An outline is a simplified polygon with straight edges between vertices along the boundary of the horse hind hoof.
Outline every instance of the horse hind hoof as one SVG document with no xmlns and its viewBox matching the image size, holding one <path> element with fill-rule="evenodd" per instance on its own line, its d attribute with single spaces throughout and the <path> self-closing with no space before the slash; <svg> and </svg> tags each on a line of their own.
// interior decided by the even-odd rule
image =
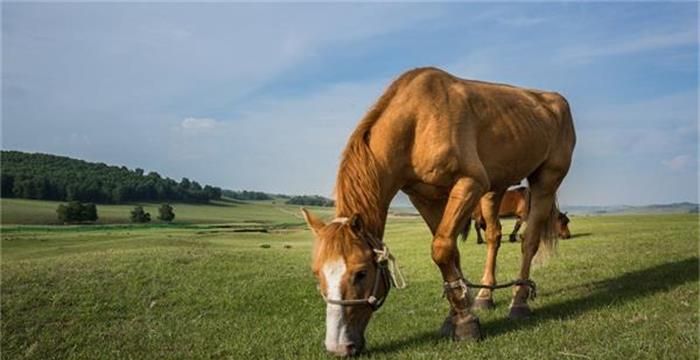
<svg viewBox="0 0 700 360">
<path fill-rule="evenodd" d="M 509 238 L 509 242 L 514 243 L 518 241 L 517 237 L 514 235 L 510 235 Z"/>
<path fill-rule="evenodd" d="M 524 306 L 513 306 L 510 308 L 509 317 L 512 320 L 519 320 L 529 318 L 532 314 L 532 312 L 530 308 L 526 305 Z"/>
<path fill-rule="evenodd" d="M 492 298 L 476 298 L 473 303 L 472 305 L 472 309 L 479 310 L 491 310 L 495 308 L 495 304 Z"/>
</svg>

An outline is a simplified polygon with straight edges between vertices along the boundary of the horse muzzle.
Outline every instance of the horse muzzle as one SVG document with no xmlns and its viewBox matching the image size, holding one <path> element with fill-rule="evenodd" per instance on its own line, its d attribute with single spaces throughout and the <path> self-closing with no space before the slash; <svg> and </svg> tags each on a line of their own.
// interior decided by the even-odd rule
<svg viewBox="0 0 700 360">
<path fill-rule="evenodd" d="M 359 342 L 352 342 L 348 343 L 329 346 L 329 344 L 326 344 L 326 350 L 332 355 L 340 357 L 351 357 L 359 355 L 363 351 L 364 347 L 364 340 Z"/>
</svg>

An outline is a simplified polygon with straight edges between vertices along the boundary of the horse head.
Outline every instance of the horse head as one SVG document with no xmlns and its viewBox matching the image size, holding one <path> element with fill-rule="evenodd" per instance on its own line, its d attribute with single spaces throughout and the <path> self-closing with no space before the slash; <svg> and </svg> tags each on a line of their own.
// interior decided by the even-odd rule
<svg viewBox="0 0 700 360">
<path fill-rule="evenodd" d="M 365 346 L 364 333 L 374 310 L 381 306 L 388 293 L 391 283 L 382 250 L 386 250 L 381 241 L 372 237 L 364 228 L 360 216 L 356 214 L 348 218 L 337 218 L 327 224 L 306 210 L 302 209 L 304 217 L 315 236 L 312 264 L 312 270 L 318 281 L 320 293 L 326 302 L 326 328 L 325 345 L 328 352 L 340 356 L 351 356 L 359 354 Z"/>
<path fill-rule="evenodd" d="M 558 219 L 558 234 L 560 238 L 565 239 L 569 239 L 571 236 L 570 229 L 569 231 L 568 225 L 570 221 L 570 218 L 568 217 L 566 212 L 562 213 L 563 212 L 559 212 Z"/>
</svg>

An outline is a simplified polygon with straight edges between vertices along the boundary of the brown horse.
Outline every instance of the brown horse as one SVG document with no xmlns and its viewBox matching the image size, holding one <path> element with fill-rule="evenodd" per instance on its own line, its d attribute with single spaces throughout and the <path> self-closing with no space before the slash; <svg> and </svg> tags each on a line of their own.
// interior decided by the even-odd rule
<svg viewBox="0 0 700 360">
<path fill-rule="evenodd" d="M 509 237 L 510 242 L 517 242 L 517 234 L 522 224 L 526 220 L 529 208 L 529 189 L 525 186 L 521 186 L 514 189 L 507 190 L 503 197 L 499 207 L 498 217 L 516 217 L 516 222 L 514 228 Z M 481 230 L 486 230 L 486 222 L 482 214 L 480 203 L 476 208 L 472 215 L 472 220 L 474 220 L 474 227 L 476 231 L 478 244 L 485 243 L 481 235 Z M 463 233 L 463 238 L 465 241 L 470 227 L 468 223 Z M 486 204 L 488 207 L 488 199 Z"/>
<path fill-rule="evenodd" d="M 515 217 L 516 221 L 513 229 L 509 237 L 509 242 L 517 242 L 517 235 L 522 223 L 526 221 L 529 208 L 529 189 L 525 186 L 518 186 L 520 187 L 508 190 L 504 195 L 499 208 L 499 218 L 508 217 Z M 557 207 L 556 231 L 560 239 L 568 239 L 571 235 L 567 224 L 571 221 L 566 214 L 560 212 Z M 483 244 L 484 242 L 481 234 L 481 230 L 486 230 L 486 223 L 481 212 L 481 207 L 480 205 L 475 208 L 472 218 L 477 236 L 477 244 Z M 468 223 L 462 234 L 463 241 L 467 239 L 469 229 Z"/>
<path fill-rule="evenodd" d="M 508 186 L 526 177 L 530 185 L 531 201 L 527 228 L 522 246 L 522 263 L 510 310 L 511 318 L 520 318 L 531 314 L 527 302 L 530 292 L 529 281 L 531 261 L 542 243 L 545 249 L 554 246 L 555 195 L 570 166 L 575 140 L 574 127 L 567 101 L 556 93 L 461 79 L 436 68 L 422 68 L 406 72 L 393 82 L 353 132 L 342 155 L 336 182 L 336 218 L 327 223 L 302 209 L 306 220 L 315 235 L 312 269 L 319 282 L 319 289 L 326 302 L 326 349 L 333 354 L 344 356 L 358 354 L 364 346 L 364 332 L 373 312 L 383 304 L 391 284 L 387 262 L 391 257 L 382 240 L 390 202 L 399 190 L 406 192 L 432 232 L 432 258 L 441 272 L 445 294 L 451 309 L 442 329 L 455 340 L 482 338 L 478 319 L 472 312 L 464 274 L 461 269 L 457 238 L 480 199 L 487 228 L 488 253 L 482 284 L 495 285 L 496 255 L 500 244 L 501 228 L 498 222 L 498 207 Z M 491 299 L 491 290 L 484 289 L 478 294 L 478 299 Z"/>
<path fill-rule="evenodd" d="M 568 225 L 570 222 L 570 218 L 568 217 L 566 212 L 562 213 L 557 210 L 558 214 L 558 220 L 556 224 L 556 232 L 560 239 L 567 239 L 571 238 L 571 234 Z"/>
</svg>

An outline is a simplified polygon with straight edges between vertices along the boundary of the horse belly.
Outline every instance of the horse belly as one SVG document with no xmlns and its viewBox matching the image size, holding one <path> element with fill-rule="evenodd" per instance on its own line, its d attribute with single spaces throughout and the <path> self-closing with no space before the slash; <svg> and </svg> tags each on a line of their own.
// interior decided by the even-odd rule
<svg viewBox="0 0 700 360">
<path fill-rule="evenodd" d="M 537 169 L 546 159 L 549 146 L 545 135 L 535 132 L 531 134 L 526 133 L 516 136 L 506 133 L 486 133 L 481 135 L 479 139 L 478 155 L 493 188 L 501 188 L 517 184 Z"/>
<path fill-rule="evenodd" d="M 438 186 L 426 183 L 420 182 L 409 184 L 403 187 L 402 191 L 408 195 L 412 196 L 416 196 L 428 200 L 438 200 L 447 198 L 449 194 L 450 187 L 446 186 Z"/>
</svg>

